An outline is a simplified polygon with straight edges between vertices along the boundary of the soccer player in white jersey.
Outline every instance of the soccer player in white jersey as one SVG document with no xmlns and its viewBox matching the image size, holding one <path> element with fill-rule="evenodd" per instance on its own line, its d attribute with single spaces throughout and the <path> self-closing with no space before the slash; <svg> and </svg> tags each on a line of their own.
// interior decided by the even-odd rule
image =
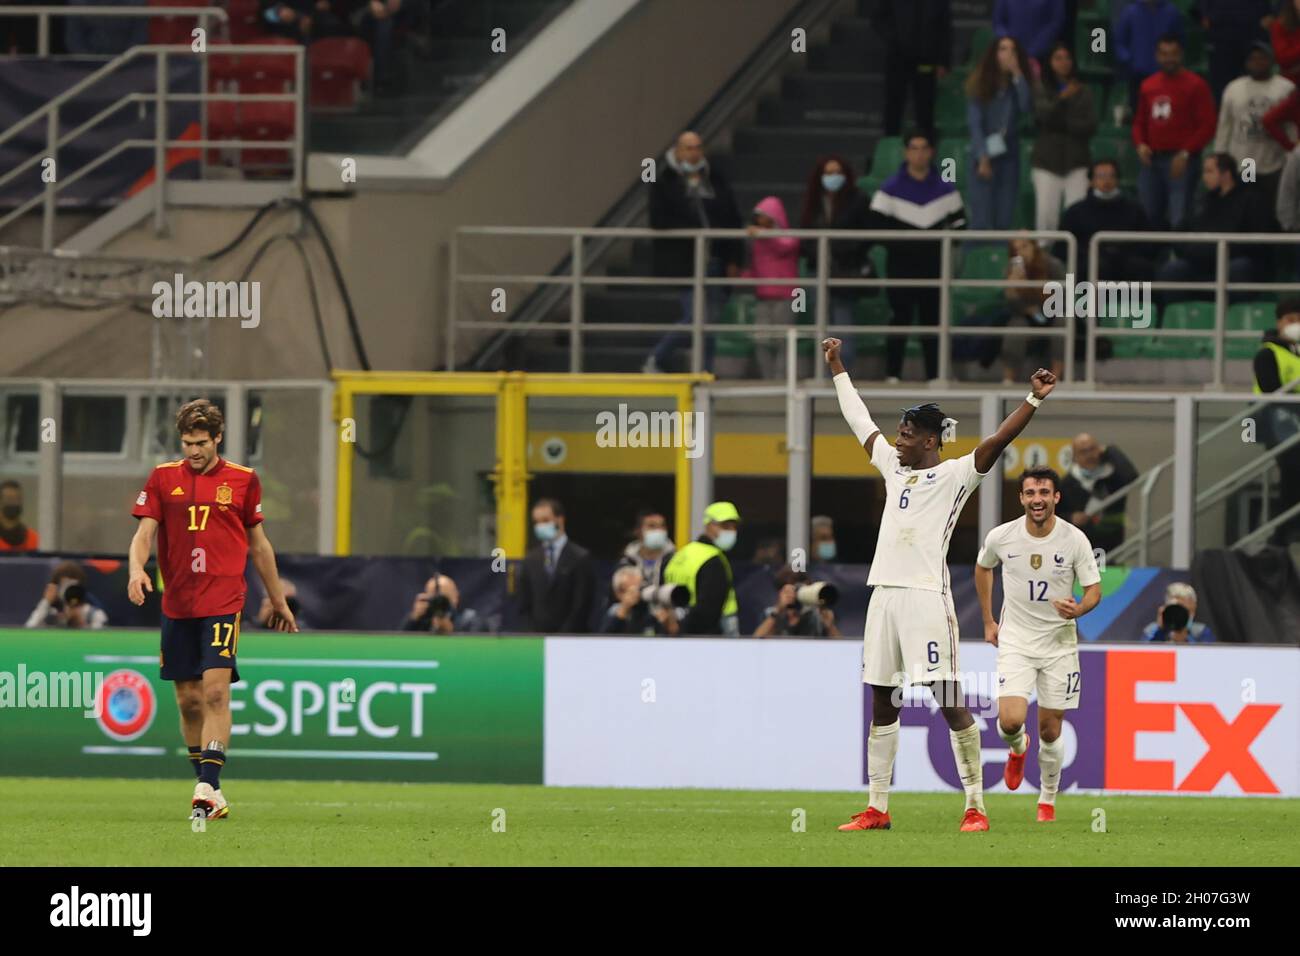
<svg viewBox="0 0 1300 956">
<path fill-rule="evenodd" d="M 844 417 L 885 481 L 886 497 L 876 549 L 867 583 L 872 589 L 865 626 L 863 680 L 872 687 L 872 721 L 868 739 L 869 806 L 839 830 L 889 829 L 888 796 L 898 742 L 900 699 L 893 696 L 898 688 L 915 683 L 930 688 L 949 726 L 953 750 L 966 798 L 961 831 L 983 831 L 989 828 L 983 800 L 980 728 L 964 704 L 958 679 L 958 632 L 946 561 L 949 541 L 962 507 L 1006 447 L 1020 434 L 1057 381 L 1053 374 L 1041 368 L 1032 375 L 1032 393 L 970 454 L 941 462 L 942 434 L 949 420 L 933 402 L 905 410 L 898 425 L 895 444 L 891 446 L 873 420 L 840 361 L 840 339 L 828 338 L 822 343 Z"/>
<path fill-rule="evenodd" d="M 1060 735 L 1065 710 L 1078 708 L 1081 690 L 1075 619 L 1092 610 L 1101 600 L 1100 575 L 1088 537 L 1071 523 L 1056 518 L 1055 509 L 1060 500 L 1059 476 L 1050 468 L 1036 468 L 1021 473 L 1020 500 L 1026 515 L 990 530 L 978 557 L 975 572 L 976 589 L 983 615 L 986 641 L 997 647 L 999 731 L 1011 750 L 1003 776 L 1009 789 L 1016 790 L 1022 781 L 1029 737 L 1024 727 L 1030 692 L 1037 691 L 1041 785 L 1037 821 L 1051 823 L 1064 755 Z M 1002 564 L 1003 599 L 1001 617 L 995 621 L 992 611 L 993 569 Z M 1075 581 L 1083 590 L 1082 601 L 1074 601 Z"/>
</svg>

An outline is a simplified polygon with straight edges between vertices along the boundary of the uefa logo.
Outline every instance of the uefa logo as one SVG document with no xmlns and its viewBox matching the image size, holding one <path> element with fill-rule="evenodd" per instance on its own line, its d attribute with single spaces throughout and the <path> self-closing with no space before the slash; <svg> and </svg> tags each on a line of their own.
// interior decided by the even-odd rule
<svg viewBox="0 0 1300 956">
<path fill-rule="evenodd" d="M 129 741 L 138 738 L 148 730 L 155 716 L 157 708 L 155 695 L 149 680 L 136 671 L 123 669 L 113 672 L 106 677 L 100 690 L 103 699 L 96 701 L 97 720 L 102 730 L 111 738 L 121 741 Z"/>
</svg>

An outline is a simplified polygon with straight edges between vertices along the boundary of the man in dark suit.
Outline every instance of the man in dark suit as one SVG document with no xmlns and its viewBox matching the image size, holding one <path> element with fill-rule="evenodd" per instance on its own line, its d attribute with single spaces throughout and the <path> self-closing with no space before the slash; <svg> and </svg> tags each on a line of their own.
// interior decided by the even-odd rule
<svg viewBox="0 0 1300 956">
<path fill-rule="evenodd" d="M 563 505 L 557 500 L 543 497 L 535 503 L 532 510 L 533 529 L 539 544 L 525 555 L 519 584 L 519 607 L 526 631 L 559 634 L 585 633 L 589 631 L 589 620 L 594 587 L 594 571 L 588 551 L 567 538 Z"/>
</svg>

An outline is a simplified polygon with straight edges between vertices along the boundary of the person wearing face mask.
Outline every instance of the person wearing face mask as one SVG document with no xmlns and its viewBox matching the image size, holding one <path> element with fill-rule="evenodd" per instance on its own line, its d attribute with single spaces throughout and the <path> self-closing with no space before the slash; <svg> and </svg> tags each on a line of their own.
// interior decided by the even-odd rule
<svg viewBox="0 0 1300 956">
<path fill-rule="evenodd" d="M 685 585 L 690 591 L 690 601 L 685 618 L 681 622 L 681 632 L 688 634 L 721 634 L 727 636 L 739 636 L 738 603 L 734 587 L 732 570 L 727 555 L 735 546 L 740 515 L 734 504 L 725 500 L 709 504 L 704 513 L 705 527 L 700 537 L 679 549 L 669 561 L 663 573 L 663 583 Z"/>
<path fill-rule="evenodd" d="M 1090 240 L 1095 233 L 1103 231 L 1150 231 L 1150 224 L 1142 205 L 1123 194 L 1120 184 L 1120 169 L 1115 160 L 1101 159 L 1092 163 L 1088 170 L 1089 190 L 1083 200 L 1068 207 L 1062 218 L 1061 229 L 1072 234 L 1076 240 L 1078 275 L 1086 277 L 1090 275 Z M 1154 270 L 1154 250 L 1134 243 L 1110 244 L 1099 246 L 1098 278 L 1115 281 L 1150 281 Z M 1066 254 L 1065 244 L 1061 243 L 1055 250 L 1057 258 L 1063 261 Z"/>
<path fill-rule="evenodd" d="M 76 561 L 66 561 L 57 565 L 44 589 L 43 595 L 26 622 L 27 628 L 58 627 L 74 629 L 100 629 L 108 625 L 108 616 L 97 600 L 86 588 L 86 573 Z"/>
<path fill-rule="evenodd" d="M 1145 642 L 1166 642 L 1178 644 L 1197 643 L 1213 643 L 1217 639 L 1207 623 L 1194 620 L 1197 607 L 1197 593 L 1189 583 L 1173 582 L 1166 589 L 1164 602 L 1157 611 L 1156 621 L 1145 626 L 1141 638 Z"/>
<path fill-rule="evenodd" d="M 666 516 L 657 510 L 647 509 L 637 516 L 637 538 L 628 544 L 619 563 L 623 565 L 639 567 L 646 585 L 659 586 L 662 582 L 662 573 L 665 565 L 676 549 L 669 537 Z"/>
<path fill-rule="evenodd" d="M 1276 308 L 1276 327 L 1264 334 L 1261 346 L 1253 361 L 1254 392 L 1258 394 L 1276 392 L 1300 393 L 1300 297 L 1280 300 Z M 1300 432 L 1300 405 L 1276 403 L 1264 412 L 1261 438 L 1270 449 Z M 1284 511 L 1300 503 L 1300 444 L 1280 454 L 1277 459 L 1281 480 L 1278 485 L 1279 502 L 1278 511 Z M 1278 531 L 1279 544 L 1300 537 L 1300 519 L 1294 519 Z"/>
<path fill-rule="evenodd" d="M 853 166 L 839 154 L 820 157 L 810 172 L 805 189 L 799 227 L 804 229 L 849 230 L 868 228 L 868 196 L 858 188 Z M 872 275 L 868 253 L 870 244 L 864 241 L 830 239 L 828 243 L 830 260 L 829 275 L 833 278 L 864 278 Z M 831 292 L 829 321 L 833 325 L 851 325 L 860 291 L 874 294 L 875 290 L 838 289 Z M 818 242 L 812 239 L 803 241 L 800 252 L 811 275 L 815 275 L 818 267 Z M 852 347 L 846 349 L 845 364 L 852 365 Z"/>
<path fill-rule="evenodd" d="M 0 484 L 0 552 L 13 551 L 39 551 L 39 537 L 36 531 L 28 527 L 20 520 L 23 509 L 22 489 L 17 481 L 7 480 Z"/>
<path fill-rule="evenodd" d="M 594 571 L 589 552 L 568 538 L 565 529 L 566 520 L 563 505 L 554 498 L 541 498 L 534 505 L 531 512 L 533 530 L 539 544 L 525 555 L 517 585 L 518 608 L 526 630 L 533 633 L 566 634 L 587 633 L 590 629 L 590 615 L 594 590 Z"/>
<path fill-rule="evenodd" d="M 833 521 L 829 516 L 819 515 L 811 518 L 811 530 L 810 543 L 812 560 L 819 562 L 830 562 L 836 560 L 837 550 L 834 532 Z"/>
<path fill-rule="evenodd" d="M 1085 532 L 1095 547 L 1110 551 L 1124 541 L 1126 498 L 1121 498 L 1102 510 L 1100 502 L 1119 489 L 1131 484 L 1139 477 L 1136 468 L 1123 452 L 1114 445 L 1102 446 L 1091 434 L 1081 433 L 1074 438 L 1072 445 L 1073 461 L 1060 486 L 1061 497 L 1056 513 L 1066 516 L 1071 523 Z"/>
</svg>

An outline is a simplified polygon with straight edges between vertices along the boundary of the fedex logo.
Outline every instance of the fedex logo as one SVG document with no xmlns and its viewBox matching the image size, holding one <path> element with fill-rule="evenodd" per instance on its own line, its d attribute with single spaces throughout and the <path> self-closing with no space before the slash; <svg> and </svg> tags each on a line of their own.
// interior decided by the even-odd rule
<svg viewBox="0 0 1300 956">
<path fill-rule="evenodd" d="M 1170 99 L 1167 95 L 1160 95 L 1153 99 L 1151 105 L 1151 116 L 1153 120 L 1162 121 L 1168 121 L 1172 115 L 1172 103 Z"/>
<path fill-rule="evenodd" d="M 1164 651 L 1111 651 L 1106 654 L 1106 743 L 1105 784 L 1106 789 L 1151 790 L 1208 793 L 1225 777 L 1231 777 L 1245 794 L 1277 794 L 1280 790 L 1249 749 L 1281 709 L 1281 704 L 1246 702 L 1235 712 L 1225 712 L 1213 703 L 1193 701 L 1139 701 L 1138 684 L 1154 682 L 1174 683 L 1179 655 Z M 1178 780 L 1173 760 L 1140 759 L 1137 753 L 1138 733 L 1173 734 L 1180 711 L 1205 743 L 1206 751 L 1188 772 Z"/>
</svg>

